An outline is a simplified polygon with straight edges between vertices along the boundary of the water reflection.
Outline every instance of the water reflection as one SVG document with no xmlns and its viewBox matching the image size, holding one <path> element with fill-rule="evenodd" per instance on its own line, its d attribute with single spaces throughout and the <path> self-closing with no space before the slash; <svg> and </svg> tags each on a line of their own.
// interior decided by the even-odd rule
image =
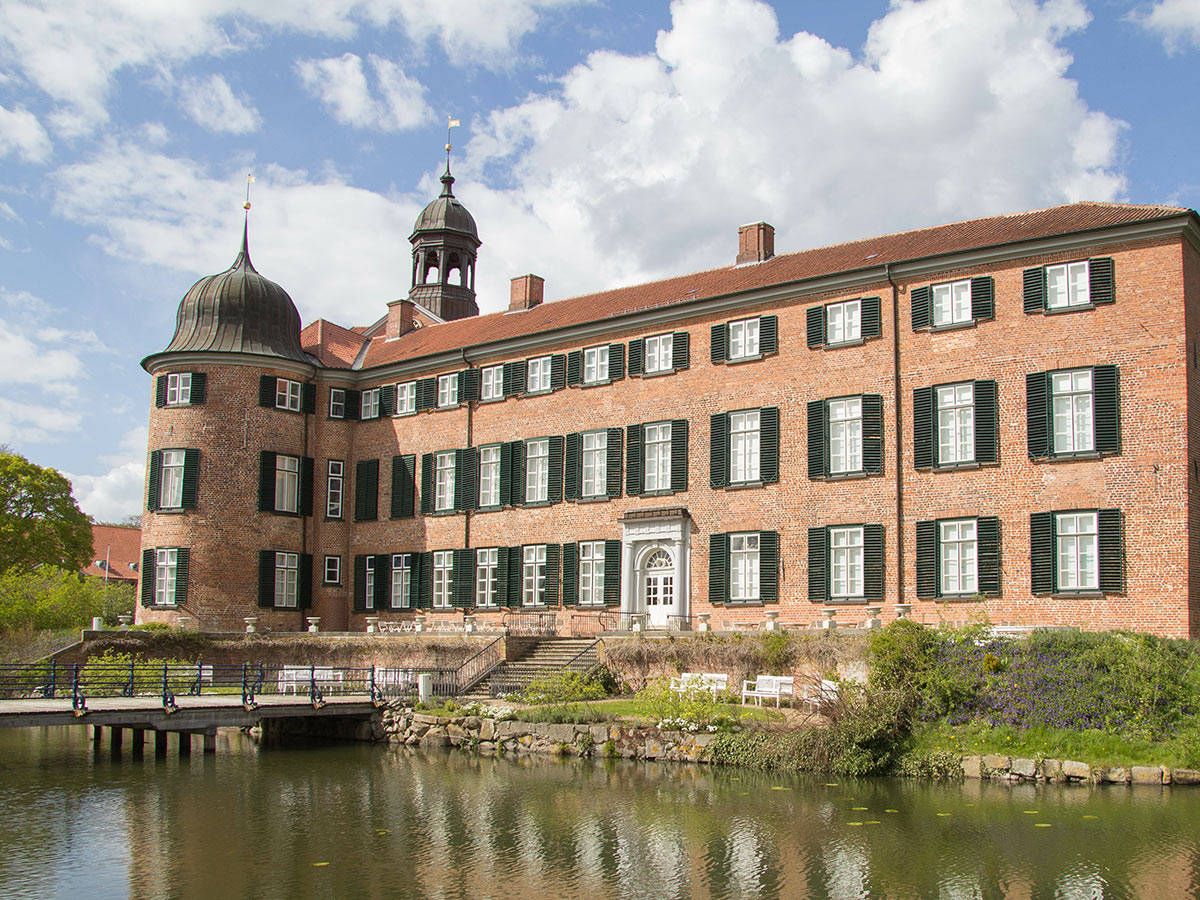
<svg viewBox="0 0 1200 900">
<path fill-rule="evenodd" d="M 237 734 L 222 734 L 217 757 L 111 758 L 106 746 L 95 752 L 82 729 L 0 732 L 0 898 L 279 898 L 674 898 L 1035 898 L 1196 897 L 1200 866 L 1200 790 L 1010 788 L 977 783 L 948 787 L 887 780 L 829 782 L 681 765 L 535 758 L 497 759 L 350 745 L 262 750 Z"/>
</svg>

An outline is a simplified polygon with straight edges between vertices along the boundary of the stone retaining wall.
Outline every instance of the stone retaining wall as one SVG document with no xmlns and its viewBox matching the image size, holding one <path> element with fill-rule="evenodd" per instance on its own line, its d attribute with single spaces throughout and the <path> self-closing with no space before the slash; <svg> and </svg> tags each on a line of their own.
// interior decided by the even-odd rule
<svg viewBox="0 0 1200 900">
<path fill-rule="evenodd" d="M 1002 755 L 965 756 L 962 761 L 963 775 L 968 778 L 1021 782 L 1087 783 L 1097 784 L 1194 785 L 1200 784 L 1200 771 L 1163 766 L 1093 767 L 1084 762 L 1070 760 L 1019 758 Z"/>
</svg>

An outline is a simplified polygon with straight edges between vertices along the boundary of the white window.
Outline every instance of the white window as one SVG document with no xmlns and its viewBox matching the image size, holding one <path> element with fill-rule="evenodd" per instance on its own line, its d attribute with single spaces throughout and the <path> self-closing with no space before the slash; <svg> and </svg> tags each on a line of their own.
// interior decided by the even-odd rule
<svg viewBox="0 0 1200 900">
<path fill-rule="evenodd" d="M 486 367 L 481 370 L 481 400 L 485 401 L 503 399 L 503 365 L 498 365 Z"/>
<path fill-rule="evenodd" d="M 609 346 L 604 346 L 588 348 L 583 351 L 583 379 L 585 384 L 595 384 L 604 383 L 609 380 Z"/>
<path fill-rule="evenodd" d="M 673 337 L 672 333 L 644 339 L 644 348 L 643 373 L 650 374 L 672 371 Z"/>
<path fill-rule="evenodd" d="M 532 393 L 547 392 L 551 390 L 551 356 L 538 357 L 527 361 L 527 370 L 526 393 Z"/>
<path fill-rule="evenodd" d="M 479 451 L 479 508 L 495 507 L 500 505 L 500 472 L 501 450 L 500 444 L 481 447 Z"/>
<path fill-rule="evenodd" d="M 604 603 L 604 560 L 605 542 L 601 541 L 579 542 L 579 592 L 578 601 L 580 605 L 599 605 Z"/>
<path fill-rule="evenodd" d="M 644 429 L 645 467 L 645 479 L 644 490 L 649 492 L 656 491 L 668 491 L 671 487 L 671 452 L 672 446 L 671 437 L 672 425 L 668 422 L 646 425 Z"/>
<path fill-rule="evenodd" d="M 1091 368 L 1051 373 L 1051 384 L 1054 430 L 1054 452 L 1058 454 L 1084 452 L 1094 450 L 1093 411 L 1093 373 Z"/>
<path fill-rule="evenodd" d="M 396 415 L 406 415 L 416 413 L 416 398 L 417 388 L 415 380 L 398 384 L 396 386 Z"/>
<path fill-rule="evenodd" d="M 974 594 L 978 590 L 977 567 L 977 524 L 975 519 L 939 521 L 941 595 Z"/>
<path fill-rule="evenodd" d="M 275 607 L 294 608 L 298 605 L 298 579 L 299 557 L 297 553 L 275 552 Z"/>
<path fill-rule="evenodd" d="M 759 354 L 759 335 L 760 319 L 756 317 L 751 319 L 735 321 L 728 324 L 728 359 L 733 360 L 756 358 Z"/>
<path fill-rule="evenodd" d="M 439 376 L 437 384 L 437 408 L 448 408 L 458 405 L 458 373 L 453 373 Z"/>
<path fill-rule="evenodd" d="M 331 388 L 329 398 L 329 418 L 344 418 L 345 414 L 345 400 L 346 394 L 345 389 Z"/>
<path fill-rule="evenodd" d="M 364 605 L 367 610 L 373 610 L 375 607 L 375 589 L 376 583 L 375 556 L 369 554 L 365 559 L 364 590 Z"/>
<path fill-rule="evenodd" d="M 344 462 L 339 460 L 329 460 L 327 468 L 327 485 L 326 494 L 327 504 L 326 517 L 331 518 L 341 518 L 343 514 L 344 472 Z"/>
<path fill-rule="evenodd" d="M 1046 309 L 1056 309 L 1090 304 L 1090 291 L 1089 266 L 1087 261 L 1046 267 Z"/>
<path fill-rule="evenodd" d="M 862 471 L 862 424 L 861 397 L 829 401 L 829 424 L 830 472 L 835 474 Z"/>
<path fill-rule="evenodd" d="M 378 418 L 380 414 L 380 400 L 381 388 L 370 388 L 362 391 L 361 398 L 360 419 L 366 420 Z"/>
<path fill-rule="evenodd" d="M 549 464 L 548 450 L 549 446 L 548 438 L 530 440 L 526 442 L 526 482 L 525 501 L 529 503 L 542 502 L 548 500 Z"/>
<path fill-rule="evenodd" d="M 480 607 L 493 607 L 497 606 L 498 584 L 498 548 L 492 548 L 476 550 L 476 577 L 475 606 Z"/>
<path fill-rule="evenodd" d="M 854 527 L 834 528 L 830 530 L 831 598 L 838 599 L 860 598 L 864 596 L 864 567 L 863 527 Z"/>
<path fill-rule="evenodd" d="M 523 548 L 523 559 L 522 604 L 526 606 L 539 606 L 545 604 L 546 560 L 546 545 L 531 545 Z"/>
<path fill-rule="evenodd" d="M 300 383 L 289 379 L 277 378 L 276 399 L 275 404 L 277 408 L 298 412 L 301 406 L 301 387 Z"/>
<path fill-rule="evenodd" d="M 166 406 L 178 406 L 190 404 L 190 397 L 192 377 L 192 373 L 175 373 L 167 375 L 167 389 Z"/>
<path fill-rule="evenodd" d="M 455 506 L 455 454 L 452 450 L 435 454 L 435 511 L 442 511 L 453 510 Z"/>
<path fill-rule="evenodd" d="M 974 414 L 973 383 L 968 383 L 937 387 L 936 392 L 939 442 L 938 449 L 938 464 L 944 464 L 974 462 Z"/>
<path fill-rule="evenodd" d="M 730 467 L 729 478 L 731 483 L 745 483 L 758 481 L 760 476 L 759 464 L 760 458 L 760 414 L 758 410 L 750 410 L 730 414 Z"/>
<path fill-rule="evenodd" d="M 758 533 L 734 534 L 730 535 L 730 601 L 752 601 L 760 599 L 760 538 Z"/>
<path fill-rule="evenodd" d="M 341 578 L 341 557 L 334 555 L 328 555 L 324 557 L 323 576 L 323 583 L 335 585 L 340 584 Z"/>
<path fill-rule="evenodd" d="M 839 303 L 829 304 L 826 308 L 826 344 L 834 344 L 854 342 L 861 339 L 861 301 L 857 299 Z"/>
<path fill-rule="evenodd" d="M 1056 514 L 1057 551 L 1057 588 L 1061 591 L 1098 589 L 1098 573 L 1097 558 L 1098 543 L 1097 516 L 1094 512 Z"/>
<path fill-rule="evenodd" d="M 583 469 L 582 496 L 587 497 L 605 496 L 607 492 L 607 430 L 601 430 L 582 433 L 582 465 Z"/>
<path fill-rule="evenodd" d="M 453 551 L 434 551 L 433 556 L 433 590 L 432 605 L 434 609 L 445 609 L 451 607 Z"/>
<path fill-rule="evenodd" d="M 935 285 L 932 290 L 933 298 L 933 322 L 935 326 L 944 326 L 968 322 L 972 320 L 971 298 L 971 284 L 969 280 L 963 280 L 945 284 Z"/>
<path fill-rule="evenodd" d="M 161 479 L 159 503 L 160 508 L 171 509 L 182 507 L 185 454 L 185 450 L 167 450 L 162 452 L 161 461 Z"/>
<path fill-rule="evenodd" d="M 155 583 L 155 597 L 154 601 L 156 605 L 174 605 L 176 601 L 176 592 L 178 551 L 174 548 L 165 548 L 156 550 Z"/>
<path fill-rule="evenodd" d="M 299 458 L 294 456 L 276 455 L 275 510 L 279 512 L 287 512 L 294 513 L 298 512 L 299 480 Z"/>
<path fill-rule="evenodd" d="M 392 556 L 392 578 L 390 604 L 392 609 L 411 609 L 412 599 L 412 554 L 397 554 Z"/>
</svg>

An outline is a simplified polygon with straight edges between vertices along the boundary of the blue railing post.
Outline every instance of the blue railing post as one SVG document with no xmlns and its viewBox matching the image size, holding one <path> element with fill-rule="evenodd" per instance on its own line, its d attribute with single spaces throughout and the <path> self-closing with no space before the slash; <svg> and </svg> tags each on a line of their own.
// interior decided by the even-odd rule
<svg viewBox="0 0 1200 900">
<path fill-rule="evenodd" d="M 162 669 L 162 699 L 164 710 L 169 713 L 177 709 L 174 696 L 169 684 L 168 664 L 164 663 Z"/>
<path fill-rule="evenodd" d="M 129 667 L 129 675 L 128 680 L 123 690 L 123 695 L 127 697 L 132 697 L 135 689 L 135 664 L 132 655 L 131 656 Z"/>
<path fill-rule="evenodd" d="M 77 663 L 73 664 L 72 685 L 72 708 L 76 715 L 82 715 L 87 712 L 86 700 L 80 689 L 80 665 Z"/>
<path fill-rule="evenodd" d="M 196 682 L 192 693 L 197 696 L 202 695 L 203 667 L 203 663 L 202 659 L 198 659 L 197 664 Z"/>
<path fill-rule="evenodd" d="M 46 693 L 49 698 L 53 699 L 55 695 L 57 670 L 57 660 L 52 660 L 51 670 L 49 682 Z"/>
</svg>

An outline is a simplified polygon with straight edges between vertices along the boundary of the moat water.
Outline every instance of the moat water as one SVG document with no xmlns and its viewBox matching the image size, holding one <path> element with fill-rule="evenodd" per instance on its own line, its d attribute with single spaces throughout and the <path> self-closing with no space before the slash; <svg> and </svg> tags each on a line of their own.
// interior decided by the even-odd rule
<svg viewBox="0 0 1200 900">
<path fill-rule="evenodd" d="M 236 732 L 221 732 L 216 755 L 155 758 L 151 743 L 140 760 L 125 750 L 114 758 L 105 742 L 95 749 L 86 728 L 0 730 L 0 897 L 4 900 L 86 900 L 184 898 L 266 900 L 385 898 L 551 898 L 896 898 L 1055 898 L 1200 898 L 1200 788 L 1014 787 L 972 782 L 947 786 L 896 780 L 812 779 L 682 764 L 543 758 L 480 758 L 457 752 L 415 752 L 364 745 L 332 744 L 262 748 Z"/>
</svg>

